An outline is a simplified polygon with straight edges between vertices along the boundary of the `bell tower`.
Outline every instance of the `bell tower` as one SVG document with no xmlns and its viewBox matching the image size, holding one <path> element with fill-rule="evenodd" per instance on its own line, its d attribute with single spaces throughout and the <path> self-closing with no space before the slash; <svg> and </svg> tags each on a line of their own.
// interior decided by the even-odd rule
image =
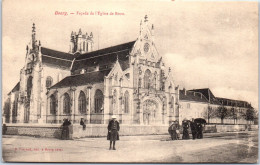
<svg viewBox="0 0 260 165">
<path fill-rule="evenodd" d="M 70 44 L 70 49 L 69 53 L 78 53 L 76 52 L 83 54 L 81 53 L 85 53 L 93 51 L 93 33 L 91 32 L 89 36 L 88 33 L 83 34 L 80 28 L 78 33 L 72 31 L 71 35 Z"/>
<path fill-rule="evenodd" d="M 40 107 L 41 101 L 40 97 L 41 87 L 40 82 L 41 84 L 41 64 L 40 55 L 41 45 L 39 40 L 39 43 L 36 39 L 36 28 L 34 22 L 32 28 L 31 42 L 26 47 L 26 53 L 25 64 L 23 68 L 21 69 L 20 74 L 20 85 L 19 94 L 18 117 L 17 121 L 21 123 L 37 123 L 40 116 L 41 111 Z"/>
</svg>

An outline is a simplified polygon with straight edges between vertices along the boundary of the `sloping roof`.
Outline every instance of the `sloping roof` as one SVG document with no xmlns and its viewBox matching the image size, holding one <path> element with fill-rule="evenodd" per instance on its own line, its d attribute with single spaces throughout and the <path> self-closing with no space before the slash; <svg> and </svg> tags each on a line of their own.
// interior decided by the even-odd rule
<svg viewBox="0 0 260 165">
<path fill-rule="evenodd" d="M 43 47 L 41 47 L 42 61 L 44 63 L 51 64 L 57 66 L 63 67 L 70 68 L 73 60 L 75 57 L 74 55 L 67 53 L 58 51 Z"/>
<path fill-rule="evenodd" d="M 77 55 L 73 64 L 72 71 L 78 70 L 83 68 L 85 69 L 88 67 L 94 67 L 98 65 L 101 67 L 104 66 L 110 67 L 114 65 L 111 65 L 116 62 L 117 59 L 117 57 L 123 71 L 129 67 L 129 54 L 131 50 L 134 45 L 135 41 L 131 41 L 126 43 L 110 47 L 91 52 L 86 53 L 81 55 Z"/>
<path fill-rule="evenodd" d="M 246 101 L 238 100 L 228 99 L 226 98 L 216 97 L 222 105 L 229 106 L 241 107 L 250 108 L 252 107 L 251 104 L 250 104 Z"/>
<path fill-rule="evenodd" d="M 15 86 L 8 94 L 8 96 L 11 92 L 15 92 L 20 90 L 20 82 L 18 82 Z"/>
<path fill-rule="evenodd" d="M 205 88 L 201 89 L 193 89 L 188 91 L 193 91 L 202 93 L 207 99 L 211 104 L 215 104 L 220 105 L 221 104 L 218 100 L 213 94 L 209 88 Z"/>
<path fill-rule="evenodd" d="M 186 91 L 186 95 L 185 92 L 185 90 L 180 90 L 179 93 L 179 99 L 182 100 L 193 101 L 198 102 L 202 102 L 207 103 L 208 101 L 205 96 L 201 93 L 200 92 Z"/>
<path fill-rule="evenodd" d="M 51 87 L 51 89 L 56 88 L 68 87 L 73 86 L 78 86 L 85 85 L 91 83 L 103 82 L 104 81 L 104 77 L 107 76 L 110 71 L 110 69 L 106 70 L 100 71 L 98 71 L 82 74 L 75 75 L 66 77 L 62 80 Z"/>
</svg>

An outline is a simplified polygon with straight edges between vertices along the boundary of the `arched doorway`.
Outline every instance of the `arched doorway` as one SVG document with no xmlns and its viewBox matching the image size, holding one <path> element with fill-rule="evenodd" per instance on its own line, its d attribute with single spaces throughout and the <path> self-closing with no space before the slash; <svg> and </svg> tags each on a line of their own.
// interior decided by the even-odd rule
<svg viewBox="0 0 260 165">
<path fill-rule="evenodd" d="M 154 100 L 152 99 L 148 99 L 143 102 L 143 124 L 146 125 L 153 125 L 161 123 L 161 116 L 159 104 Z"/>
</svg>

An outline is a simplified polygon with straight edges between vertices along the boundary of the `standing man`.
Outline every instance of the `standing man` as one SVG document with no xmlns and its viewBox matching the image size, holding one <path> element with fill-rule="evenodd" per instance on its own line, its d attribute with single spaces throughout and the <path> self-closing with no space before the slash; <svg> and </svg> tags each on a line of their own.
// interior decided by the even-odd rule
<svg viewBox="0 0 260 165">
<path fill-rule="evenodd" d="M 189 134 L 189 130 L 188 132 L 189 126 L 189 122 L 187 120 L 183 120 L 185 121 L 182 121 L 183 133 L 182 139 L 190 139 Z"/>
<path fill-rule="evenodd" d="M 198 139 L 202 139 L 203 137 L 203 127 L 201 123 L 198 123 L 197 126 L 198 131 L 197 136 Z"/>
<path fill-rule="evenodd" d="M 118 132 L 120 129 L 119 123 L 116 119 L 116 116 L 114 115 L 113 114 L 112 119 L 109 123 L 108 126 L 108 133 L 107 140 L 110 140 L 110 146 L 109 150 L 111 150 L 112 149 L 111 147 L 113 141 L 113 151 L 114 150 L 116 150 L 115 145 L 116 140 L 119 140 L 119 136 Z"/>
<path fill-rule="evenodd" d="M 192 134 L 193 140 L 195 140 L 197 136 L 197 127 L 196 122 L 195 124 L 193 117 L 192 120 L 190 123 L 191 130 Z"/>
</svg>

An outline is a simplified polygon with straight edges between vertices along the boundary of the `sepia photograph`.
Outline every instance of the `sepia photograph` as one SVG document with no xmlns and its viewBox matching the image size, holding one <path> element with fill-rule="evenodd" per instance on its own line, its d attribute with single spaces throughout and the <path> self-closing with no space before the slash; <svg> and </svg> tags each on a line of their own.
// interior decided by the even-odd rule
<svg viewBox="0 0 260 165">
<path fill-rule="evenodd" d="M 81 162 L 86 163 L 258 163 L 258 16 L 258 1 L 229 1 L 139 0 L 130 1 L 122 0 L 54 0 L 3 0 L 2 5 L 2 162 L 69 163 Z"/>
</svg>

